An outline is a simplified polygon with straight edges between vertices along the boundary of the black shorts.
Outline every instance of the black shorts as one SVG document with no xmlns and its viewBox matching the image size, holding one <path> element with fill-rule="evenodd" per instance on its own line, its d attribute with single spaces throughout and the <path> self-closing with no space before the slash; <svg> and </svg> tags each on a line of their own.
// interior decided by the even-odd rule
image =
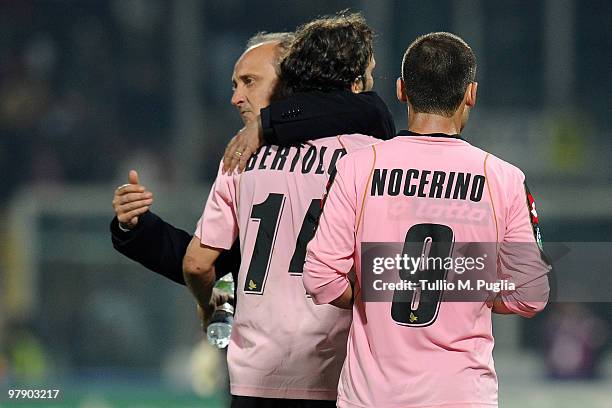
<svg viewBox="0 0 612 408">
<path fill-rule="evenodd" d="M 307 400 L 285 399 L 264 398 L 243 396 L 236 396 L 232 395 L 231 402 L 231 408 L 336 408 L 336 401 L 324 400 Z"/>
</svg>

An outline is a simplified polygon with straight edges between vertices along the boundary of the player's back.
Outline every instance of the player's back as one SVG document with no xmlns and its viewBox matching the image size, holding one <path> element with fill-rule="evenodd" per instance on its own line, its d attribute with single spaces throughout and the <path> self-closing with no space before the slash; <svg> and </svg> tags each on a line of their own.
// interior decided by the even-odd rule
<svg viewBox="0 0 612 408">
<path fill-rule="evenodd" d="M 321 139 L 294 147 L 263 146 L 250 160 L 244 172 L 234 177 L 236 185 L 236 211 L 241 245 L 242 261 L 237 283 L 237 308 L 228 355 L 232 394 L 274 398 L 320 399 L 335 399 L 339 375 L 346 351 L 346 338 L 351 319 L 350 311 L 340 310 L 332 306 L 315 306 L 305 293 L 301 277 L 306 251 L 306 246 L 314 234 L 315 223 L 321 210 L 321 203 L 330 174 L 335 172 L 335 163 L 348 151 L 374 143 L 376 139 L 361 135 L 348 135 Z"/>
<path fill-rule="evenodd" d="M 445 301 L 444 289 L 435 288 L 421 291 L 412 298 L 416 291 L 394 292 L 388 301 L 362 300 L 374 279 L 371 265 L 362 271 L 362 242 L 395 242 L 405 244 L 404 252 L 415 258 L 428 251 L 442 257 L 452 256 L 454 243 L 495 243 L 504 239 L 513 226 L 515 214 L 530 227 L 522 173 L 516 168 L 458 138 L 405 135 L 348 155 L 338 166 L 338 177 L 343 179 L 346 189 L 356 189 L 356 231 L 355 264 L 360 291 L 356 298 L 347 358 L 339 385 L 339 407 L 375 406 L 380 408 L 393 407 L 476 407 L 495 406 L 497 402 L 497 382 L 492 358 L 493 340 L 491 326 L 491 312 L 484 301 Z M 534 241 L 533 232 L 521 226 L 515 240 L 525 242 Z M 496 245 L 485 263 L 490 270 L 496 267 Z M 398 269 L 382 273 L 395 273 L 395 277 L 385 281 L 397 282 Z M 314 241 L 312 251 L 316 254 L 322 241 Z"/>
</svg>

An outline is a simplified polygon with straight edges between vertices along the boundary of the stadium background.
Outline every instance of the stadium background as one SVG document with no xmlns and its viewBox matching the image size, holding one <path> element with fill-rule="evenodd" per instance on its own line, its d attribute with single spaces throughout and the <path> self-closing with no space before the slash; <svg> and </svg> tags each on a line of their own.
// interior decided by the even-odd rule
<svg viewBox="0 0 612 408">
<path fill-rule="evenodd" d="M 128 261 L 112 249 L 108 232 L 113 189 L 126 180 L 128 168 L 138 168 L 143 183 L 156 194 L 155 211 L 179 227 L 193 230 L 226 142 L 242 125 L 230 102 L 232 65 L 254 32 L 290 30 L 314 17 L 347 8 L 362 11 L 377 33 L 375 87 L 394 112 L 398 129 L 406 126 L 404 108 L 394 99 L 394 83 L 405 47 L 419 34 L 441 30 L 455 32 L 470 42 L 478 57 L 479 101 L 465 134 L 471 142 L 523 168 L 538 203 L 544 241 L 609 241 L 612 230 L 612 165 L 612 126 L 609 120 L 612 92 L 609 69 L 612 64 L 612 2 L 601 0 L 404 1 L 276 0 L 253 2 L 242 0 L 123 0 L 103 1 L 1 0 L 0 5 L 0 391 L 0 407 L 8 407 L 8 388 L 60 388 L 62 400 L 22 403 L 17 406 L 118 407 L 224 407 L 223 356 L 199 343 L 203 339 L 188 292 Z M 552 304 L 537 318 L 528 322 L 514 317 L 495 318 L 496 366 L 500 376 L 500 407 L 612 407 L 611 303 Z M 573 379 L 560 382 L 550 378 L 573 370 Z"/>
</svg>

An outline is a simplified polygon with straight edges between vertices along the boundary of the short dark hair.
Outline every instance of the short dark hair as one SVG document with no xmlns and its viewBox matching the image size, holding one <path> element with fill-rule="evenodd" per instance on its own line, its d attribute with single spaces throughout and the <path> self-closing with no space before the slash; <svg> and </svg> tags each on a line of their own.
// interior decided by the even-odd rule
<svg viewBox="0 0 612 408">
<path fill-rule="evenodd" d="M 404 55 L 402 65 L 402 76 L 407 98 L 415 112 L 430 113 L 446 116 L 452 116 L 462 102 L 466 90 L 469 84 L 474 81 L 476 72 L 476 58 L 472 50 L 464 40 L 454 34 L 443 32 L 435 32 L 418 37 L 408 48 Z"/>
<path fill-rule="evenodd" d="M 367 24 L 363 16 L 358 13 L 347 14 L 342 12 L 334 16 L 323 17 L 312 21 L 302 26 L 296 31 L 294 40 L 281 64 L 281 76 L 285 93 L 315 91 L 328 91 L 342 89 L 350 89 L 353 82 L 364 75 L 373 54 L 373 31 Z"/>
</svg>

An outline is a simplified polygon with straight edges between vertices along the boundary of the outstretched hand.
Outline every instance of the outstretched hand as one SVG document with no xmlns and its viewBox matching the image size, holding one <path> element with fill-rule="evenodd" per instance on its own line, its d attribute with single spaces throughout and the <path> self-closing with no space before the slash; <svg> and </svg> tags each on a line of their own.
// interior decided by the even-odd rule
<svg viewBox="0 0 612 408">
<path fill-rule="evenodd" d="M 139 183 L 138 173 L 134 170 L 130 170 L 128 177 L 128 183 L 118 187 L 115 191 L 112 203 L 118 220 L 120 224 L 123 228 L 131 229 L 136 226 L 141 215 L 148 211 L 153 201 L 153 194 Z"/>
</svg>

